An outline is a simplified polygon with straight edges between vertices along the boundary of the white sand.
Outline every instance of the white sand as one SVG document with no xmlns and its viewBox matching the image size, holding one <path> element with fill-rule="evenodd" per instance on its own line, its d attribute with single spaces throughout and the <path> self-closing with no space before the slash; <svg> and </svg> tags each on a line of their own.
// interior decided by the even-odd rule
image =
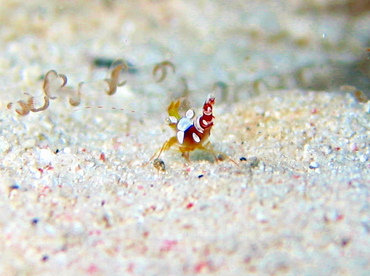
<svg viewBox="0 0 370 276">
<path fill-rule="evenodd" d="M 278 63 L 280 46 L 272 49 L 262 63 L 257 48 L 275 44 L 265 37 L 256 45 L 243 53 L 240 43 L 243 32 L 238 28 L 235 43 L 222 43 L 231 40 L 229 27 L 244 17 L 237 0 L 230 6 L 214 6 L 207 1 L 199 3 L 176 1 L 139 1 L 124 4 L 118 1 L 70 1 L 33 1 L 26 4 L 15 1 L 0 1 L 3 16 L 1 70 L 0 201 L 2 213 L 0 217 L 0 275 L 192 275 L 200 273 L 218 275 L 365 275 L 370 273 L 370 217 L 369 212 L 370 160 L 370 104 L 357 102 L 352 95 L 335 89 L 331 92 L 317 92 L 288 89 L 290 84 L 317 78 L 315 70 L 304 67 L 304 61 L 325 62 L 325 54 L 313 46 L 299 50 L 295 59 L 276 69 L 273 65 Z M 212 162 L 212 154 L 192 152 L 190 165 L 175 151 L 168 151 L 161 156 L 166 165 L 166 172 L 159 172 L 152 165 L 142 166 L 173 133 L 164 123 L 166 108 L 171 98 L 179 96 L 184 88 L 181 77 L 188 80 L 191 104 L 198 112 L 214 82 L 221 80 L 230 86 L 225 100 L 218 91 L 214 113 L 216 117 L 210 140 L 216 149 L 228 154 L 238 165 L 228 161 Z M 21 92 L 27 92 L 42 100 L 40 76 L 51 69 L 67 75 L 70 85 L 75 86 L 81 81 L 86 81 L 81 107 L 75 108 L 68 105 L 67 97 L 59 94 L 46 111 L 21 116 L 6 108 L 6 103 L 28 98 Z M 91 58 L 97 56 L 127 58 L 141 69 L 138 74 L 128 77 L 128 85 L 119 89 L 116 95 L 110 96 L 96 92 L 96 81 L 104 78 L 107 70 L 91 68 Z M 150 74 L 153 64 L 169 58 L 176 66 L 176 74 L 169 72 L 167 80 L 157 85 Z M 261 24 L 267 13 L 251 14 L 258 4 L 248 9 L 250 21 L 245 30 L 253 31 L 252 24 Z M 289 18 L 272 9 L 280 25 L 276 32 L 287 29 Z M 217 27 L 216 19 L 226 14 L 238 14 L 236 20 Z M 135 110 L 136 114 L 110 110 L 111 106 Z M 275 87 L 283 81 L 285 90 L 269 88 L 260 79 Z M 290 44 L 294 35 L 290 34 L 277 43 Z M 143 20 L 132 10 L 139 7 L 145 11 Z M 208 37 L 199 46 L 191 44 L 201 40 L 202 35 Z M 350 46 L 359 49 L 360 45 L 354 38 Z M 289 15 L 294 9 L 293 4 L 283 12 Z M 307 58 L 298 61 L 299 51 Z M 244 56 L 250 56 L 251 60 L 243 63 Z M 297 71 L 301 73 L 295 78 L 290 74 Z M 209 10 L 209 15 L 204 17 L 203 10 Z M 98 104 L 108 107 L 99 110 Z"/>
</svg>

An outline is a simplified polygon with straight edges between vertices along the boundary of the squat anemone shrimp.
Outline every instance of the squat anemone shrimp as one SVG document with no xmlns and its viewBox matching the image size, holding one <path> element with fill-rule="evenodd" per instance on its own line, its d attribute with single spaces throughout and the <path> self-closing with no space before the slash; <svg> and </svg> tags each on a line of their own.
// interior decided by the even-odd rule
<svg viewBox="0 0 370 276">
<path fill-rule="evenodd" d="M 213 94 L 209 94 L 203 106 L 202 115 L 196 117 L 194 110 L 190 109 L 186 111 L 185 116 L 181 116 L 179 113 L 179 108 L 181 104 L 181 100 L 172 101 L 169 105 L 167 109 L 169 117 L 167 118 L 170 127 L 176 132 L 176 135 L 167 140 L 162 146 L 150 159 L 147 163 L 148 163 L 154 159 L 158 160 L 161 154 L 171 148 L 176 146 L 186 160 L 190 162 L 189 156 L 191 152 L 198 149 L 213 153 L 216 161 L 220 159 L 216 155 L 216 154 L 227 158 L 234 163 L 238 164 L 225 154 L 221 152 L 213 150 L 211 143 L 207 140 L 210 136 L 214 118 L 213 113 L 213 107 L 215 103 L 215 98 Z"/>
</svg>

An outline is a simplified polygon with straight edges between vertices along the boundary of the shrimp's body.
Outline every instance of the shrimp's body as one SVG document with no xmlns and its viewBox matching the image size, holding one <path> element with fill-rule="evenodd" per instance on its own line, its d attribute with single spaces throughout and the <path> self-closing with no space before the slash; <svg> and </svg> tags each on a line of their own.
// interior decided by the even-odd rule
<svg viewBox="0 0 370 276">
<path fill-rule="evenodd" d="M 213 150 L 214 149 L 209 148 L 210 144 L 208 141 L 213 125 L 213 106 L 215 103 L 215 97 L 211 94 L 209 94 L 203 106 L 202 115 L 195 117 L 195 113 L 191 108 L 186 112 L 185 116 L 181 117 L 178 111 L 181 101 L 179 100 L 171 102 L 167 109 L 169 115 L 168 119 L 170 127 L 176 131 L 176 135 L 167 140 L 162 146 L 157 153 L 152 156 L 151 161 L 155 156 L 157 160 L 164 150 L 165 152 L 176 145 L 182 154 L 189 162 L 189 153 L 197 149 L 209 151 L 213 153 L 224 154 Z M 228 158 L 231 160 L 235 163 L 232 159 Z"/>
</svg>

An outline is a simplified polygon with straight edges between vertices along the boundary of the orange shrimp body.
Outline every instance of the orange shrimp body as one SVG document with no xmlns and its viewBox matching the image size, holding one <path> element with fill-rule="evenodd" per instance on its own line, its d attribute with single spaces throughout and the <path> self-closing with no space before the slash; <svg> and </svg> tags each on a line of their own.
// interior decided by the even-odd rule
<svg viewBox="0 0 370 276">
<path fill-rule="evenodd" d="M 203 115 L 195 117 L 195 113 L 191 108 L 186 112 L 185 116 L 181 117 L 178 111 L 180 104 L 180 100 L 174 101 L 169 105 L 167 110 L 169 115 L 168 119 L 170 127 L 176 131 L 176 135 L 172 137 L 164 143 L 160 150 L 150 159 L 152 160 L 156 155 L 158 159 L 162 152 L 167 150 L 176 145 L 185 158 L 189 161 L 189 152 L 199 149 L 210 151 L 214 153 L 216 152 L 207 148 L 209 143 L 206 143 L 210 135 L 211 129 L 213 125 L 213 106 L 215 103 L 215 97 L 210 93 L 203 106 Z"/>
<path fill-rule="evenodd" d="M 178 108 L 180 101 L 173 103 L 169 106 L 169 117 L 170 125 L 176 132 L 177 143 L 182 151 L 190 151 L 194 150 L 204 144 L 207 140 L 210 135 L 210 131 L 213 125 L 213 120 L 214 116 L 212 114 L 213 110 L 213 106 L 215 102 L 215 98 L 210 94 L 207 99 L 203 106 L 203 115 L 195 118 L 195 114 L 193 110 L 189 109 L 186 113 L 184 117 L 180 118 L 178 114 Z"/>
</svg>

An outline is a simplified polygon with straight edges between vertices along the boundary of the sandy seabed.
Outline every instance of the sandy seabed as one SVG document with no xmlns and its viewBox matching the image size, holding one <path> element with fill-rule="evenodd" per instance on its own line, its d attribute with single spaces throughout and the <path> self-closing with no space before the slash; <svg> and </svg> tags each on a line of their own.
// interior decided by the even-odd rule
<svg viewBox="0 0 370 276">
<path fill-rule="evenodd" d="M 120 1 L 93 1 L 87 6 L 85 1 L 57 1 L 53 3 L 38 1 L 26 4 L 16 1 L 0 1 L 3 11 L 2 22 L 7 22 L 1 31 L 2 47 L 1 65 L 0 202 L 2 213 L 0 220 L 0 275 L 272 275 L 367 275 L 370 271 L 370 143 L 370 103 L 361 103 L 351 94 L 334 89 L 330 92 L 319 92 L 306 89 L 272 88 L 265 81 L 276 86 L 313 79 L 316 73 L 304 67 L 305 63 L 295 59 L 278 70 L 281 74 L 269 70 L 267 65 L 278 62 L 279 50 L 273 49 L 271 59 L 264 55 L 262 62 L 252 49 L 243 56 L 239 39 L 246 34 L 254 36 L 262 14 L 249 18 L 255 28 L 237 29 L 238 39 L 233 40 L 237 46 L 233 48 L 228 37 L 213 25 L 221 15 L 244 13 L 238 7 L 239 1 L 231 1 L 234 5 L 212 9 L 212 2 L 202 0 L 199 10 L 192 9 L 198 4 L 176 1 L 136 1 L 120 5 Z M 238 164 L 227 159 L 215 162 L 212 153 L 192 152 L 189 164 L 176 149 L 165 152 L 161 157 L 166 167 L 166 171 L 158 171 L 151 163 L 144 165 L 166 140 L 174 134 L 164 123 L 166 107 L 174 97 L 187 95 L 197 114 L 213 83 L 221 79 L 228 84 L 228 91 L 216 91 L 215 122 L 210 139 L 214 149 L 225 153 Z M 46 110 L 19 117 L 15 111 L 17 100 L 27 99 L 26 91 L 42 103 L 42 77 L 50 68 L 67 75 L 69 85 L 76 87 L 81 80 L 86 82 L 80 107 L 71 107 L 68 102 L 69 95 L 58 94 Z M 97 93 L 108 69 L 92 67 L 91 63 L 96 55 L 112 58 L 122 55 L 140 68 L 138 72 L 127 75 L 128 83 L 111 96 Z M 151 75 L 152 65 L 169 59 L 176 65 L 175 75 L 171 70 L 163 83 L 157 84 Z M 243 59 L 256 62 L 243 71 L 236 62 Z M 198 48 L 193 43 L 203 35 L 208 39 L 194 52 L 186 50 Z M 145 19 L 141 21 L 132 13 L 132 8 L 140 8 Z M 273 43 L 265 32 L 258 43 Z M 294 37 L 293 32 L 279 39 L 278 44 Z M 322 52 L 316 52 L 315 61 L 325 61 Z M 170 29 L 170 24 L 176 30 L 169 35 L 160 28 Z M 225 60 L 218 49 L 222 49 L 231 57 Z M 292 71 L 298 72 L 294 80 L 287 77 Z M 110 106 L 117 106 L 127 111 L 113 111 Z M 205 18 L 202 9 L 209 10 L 209 15 Z M 216 32 L 209 34 L 207 30 L 214 27 Z M 11 109 L 6 109 L 9 102 L 14 104 Z"/>
</svg>

